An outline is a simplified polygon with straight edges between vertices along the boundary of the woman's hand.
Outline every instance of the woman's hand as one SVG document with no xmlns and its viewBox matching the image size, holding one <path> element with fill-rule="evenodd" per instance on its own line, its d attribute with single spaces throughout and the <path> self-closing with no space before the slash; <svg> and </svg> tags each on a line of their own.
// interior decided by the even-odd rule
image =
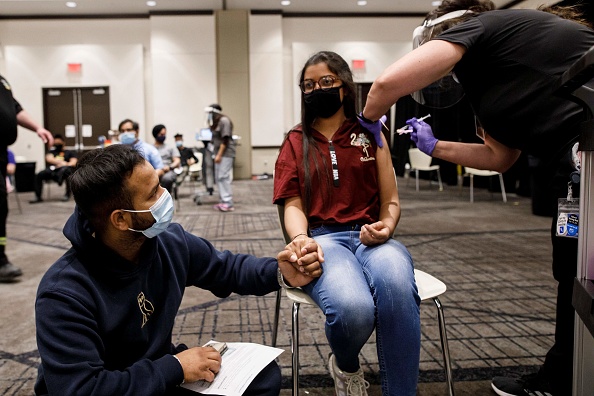
<svg viewBox="0 0 594 396">
<path fill-rule="evenodd" d="M 285 280 L 291 286 L 299 287 L 308 284 L 314 278 L 321 276 L 322 272 L 322 264 L 324 261 L 322 248 L 312 238 L 304 237 L 302 238 L 297 238 L 287 245 L 284 250 L 277 255 L 278 264 Z"/>
<path fill-rule="evenodd" d="M 391 236 L 390 232 L 390 228 L 381 221 L 371 224 L 363 225 L 360 232 L 360 239 L 363 244 L 367 246 L 371 246 L 381 244 L 388 240 Z"/>
</svg>

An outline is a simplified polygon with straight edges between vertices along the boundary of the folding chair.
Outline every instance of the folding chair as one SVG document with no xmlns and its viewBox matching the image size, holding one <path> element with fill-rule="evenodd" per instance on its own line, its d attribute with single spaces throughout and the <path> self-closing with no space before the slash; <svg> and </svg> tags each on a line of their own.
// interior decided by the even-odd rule
<svg viewBox="0 0 594 396">
<path fill-rule="evenodd" d="M 454 390 L 449 349 L 443 309 L 439 298 L 447 289 L 446 285 L 438 279 L 422 271 L 415 269 L 415 278 L 419 294 L 422 301 L 432 299 L 436 306 L 437 310 L 443 359 L 444 359 L 444 368 L 449 395 L 454 396 Z M 301 304 L 317 305 L 304 291 L 299 288 L 284 289 L 287 296 L 292 302 L 292 331 L 291 335 L 292 369 L 292 377 L 293 385 L 292 392 L 293 396 L 299 395 L 299 309 Z M 278 290 L 276 298 L 276 303 L 272 339 L 272 346 L 276 346 L 282 290 Z M 284 205 L 277 205 L 278 216 L 283 234 L 285 243 L 290 244 L 291 240 L 284 226 Z"/>
<path fill-rule="evenodd" d="M 440 165 L 431 165 L 432 158 L 421 151 L 417 148 L 412 148 L 408 151 L 411 170 L 415 170 L 416 186 L 416 191 L 419 191 L 419 171 L 436 171 L 437 173 L 439 185 L 439 191 L 443 191 L 443 185 L 441 180 L 440 171 Z"/>
<path fill-rule="evenodd" d="M 473 187 L 474 183 L 474 176 L 487 176 L 485 177 L 499 176 L 501 190 L 503 202 L 506 203 L 507 199 L 505 190 L 504 181 L 501 173 L 495 171 L 485 170 L 481 170 L 469 167 L 465 167 L 465 176 L 470 176 L 470 202 L 473 203 L 474 201 Z"/>
</svg>

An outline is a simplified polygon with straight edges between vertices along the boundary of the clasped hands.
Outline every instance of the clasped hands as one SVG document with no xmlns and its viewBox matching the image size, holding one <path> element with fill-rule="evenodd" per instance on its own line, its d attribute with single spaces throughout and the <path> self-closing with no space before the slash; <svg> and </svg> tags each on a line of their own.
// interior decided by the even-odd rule
<svg viewBox="0 0 594 396">
<path fill-rule="evenodd" d="M 295 287 L 300 287 L 309 283 L 315 278 L 320 277 L 323 271 L 322 266 L 324 259 L 322 249 L 313 239 L 304 235 L 296 238 L 286 245 L 285 249 L 277 255 L 278 265 L 285 281 L 289 285 Z"/>
</svg>

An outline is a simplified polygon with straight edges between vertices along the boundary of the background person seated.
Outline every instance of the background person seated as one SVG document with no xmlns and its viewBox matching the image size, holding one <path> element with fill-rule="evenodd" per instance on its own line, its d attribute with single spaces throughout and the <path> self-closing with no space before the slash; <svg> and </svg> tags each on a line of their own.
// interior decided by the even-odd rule
<svg viewBox="0 0 594 396">
<path fill-rule="evenodd" d="M 171 147 L 165 144 L 167 131 L 165 125 L 159 124 L 152 129 L 152 134 L 155 139 L 154 145 L 158 151 L 163 163 L 163 175 L 160 176 L 160 184 L 171 193 L 173 185 L 177 178 L 178 173 L 175 172 L 175 169 L 179 168 L 181 163 L 179 150 L 175 147 Z"/>
<path fill-rule="evenodd" d="M 157 172 L 160 179 L 164 173 L 162 160 L 157 149 L 152 145 L 139 139 L 139 124 L 131 119 L 126 119 L 121 121 L 118 127 L 118 133 L 119 131 L 118 139 L 121 144 L 130 146 L 137 150 L 153 167 Z"/>
<path fill-rule="evenodd" d="M 57 133 L 54 137 L 54 145 L 45 156 L 45 159 L 47 168 L 36 175 L 35 180 L 35 192 L 36 198 L 28 203 L 32 204 L 42 202 L 43 181 L 48 180 L 53 180 L 61 186 L 64 181 L 71 175 L 77 163 L 77 155 L 75 151 L 67 150 L 64 149 L 64 138 Z M 70 190 L 67 182 L 66 185 L 66 191 L 62 201 L 68 201 L 70 198 Z"/>
<path fill-rule="evenodd" d="M 183 167 L 192 165 L 198 162 L 198 158 L 195 155 L 193 149 L 184 146 L 183 138 L 182 134 L 179 133 L 174 136 L 176 146 L 180 153 L 181 165 Z"/>
</svg>

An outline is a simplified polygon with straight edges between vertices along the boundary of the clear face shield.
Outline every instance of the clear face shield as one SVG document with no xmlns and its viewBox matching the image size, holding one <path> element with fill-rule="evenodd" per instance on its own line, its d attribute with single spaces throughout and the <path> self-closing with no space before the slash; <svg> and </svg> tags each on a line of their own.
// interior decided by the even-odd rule
<svg viewBox="0 0 594 396">
<path fill-rule="evenodd" d="M 411 95 L 416 102 L 422 105 L 432 108 L 446 108 L 454 105 L 460 101 L 464 95 L 464 91 L 462 86 L 456 78 L 455 74 L 452 72 L 418 91 L 412 93 Z M 417 27 L 413 33 L 413 50 L 427 42 L 432 38 L 434 28 L 441 23 L 447 20 L 459 17 L 470 11 L 466 10 L 458 10 L 446 14 L 432 20 L 425 20 L 422 25 Z"/>
<path fill-rule="evenodd" d="M 212 127 L 214 122 L 214 113 L 222 114 L 222 112 L 218 109 L 214 107 L 209 106 L 204 108 L 205 116 L 205 120 L 204 125 L 208 127 Z"/>
</svg>

